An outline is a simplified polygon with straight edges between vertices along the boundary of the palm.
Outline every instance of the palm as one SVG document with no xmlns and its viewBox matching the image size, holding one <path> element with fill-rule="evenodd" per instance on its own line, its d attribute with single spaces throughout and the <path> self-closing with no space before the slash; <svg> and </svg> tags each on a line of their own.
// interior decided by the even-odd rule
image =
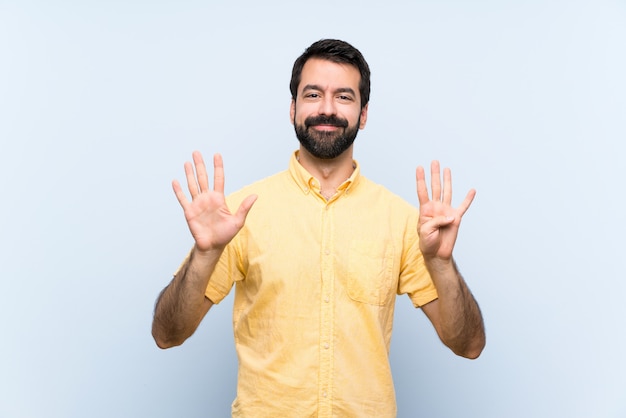
<svg viewBox="0 0 626 418">
<path fill-rule="evenodd" d="M 451 174 L 450 170 L 446 168 L 443 175 L 443 187 L 441 183 L 439 164 L 436 160 L 431 165 L 431 182 L 432 200 L 429 196 L 426 184 L 424 170 L 421 166 L 417 168 L 416 174 L 418 199 L 420 204 L 420 213 L 418 223 L 418 232 L 420 240 L 420 249 L 426 258 L 437 258 L 447 260 L 451 258 L 462 217 L 469 207 L 475 195 L 475 190 L 470 190 L 461 205 L 457 208 L 451 207 L 452 195 Z"/>
<path fill-rule="evenodd" d="M 191 202 L 187 199 L 178 181 L 173 181 L 173 188 L 177 198 L 183 209 L 185 218 L 198 250 L 203 251 L 223 247 L 228 244 L 244 225 L 245 219 L 256 197 L 250 196 L 244 200 L 236 213 L 232 214 L 226 204 L 224 194 L 224 174 L 222 158 L 217 153 L 214 157 L 214 190 L 209 190 L 207 171 L 200 153 L 195 151 L 193 155 L 195 174 L 191 163 L 185 163 L 185 170 L 188 186 L 191 196 Z"/>
</svg>

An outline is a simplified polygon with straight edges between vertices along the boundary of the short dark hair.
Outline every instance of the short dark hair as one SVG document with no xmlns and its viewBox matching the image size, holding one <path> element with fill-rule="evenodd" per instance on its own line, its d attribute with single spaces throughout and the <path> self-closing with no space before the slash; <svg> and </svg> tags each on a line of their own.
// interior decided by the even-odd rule
<svg viewBox="0 0 626 418">
<path fill-rule="evenodd" d="M 298 57 L 294 63 L 290 85 L 290 89 L 293 100 L 296 100 L 298 87 L 300 83 L 302 70 L 306 62 L 312 58 L 317 58 L 326 60 L 337 63 L 351 65 L 360 71 L 360 79 L 359 88 L 361 103 L 361 108 L 365 107 L 369 101 L 370 93 L 370 69 L 362 54 L 358 50 L 348 43 L 340 40 L 330 39 L 323 39 L 314 43 L 306 49 L 302 55 Z"/>
</svg>

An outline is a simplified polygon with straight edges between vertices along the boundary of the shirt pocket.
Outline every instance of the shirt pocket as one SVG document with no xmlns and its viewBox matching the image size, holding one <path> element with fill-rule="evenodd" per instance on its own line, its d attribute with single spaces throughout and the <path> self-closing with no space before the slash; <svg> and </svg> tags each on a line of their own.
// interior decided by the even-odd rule
<svg viewBox="0 0 626 418">
<path fill-rule="evenodd" d="M 348 268 L 347 291 L 349 298 L 359 302 L 381 306 L 389 302 L 394 293 L 392 289 L 393 281 L 393 267 L 394 253 L 393 246 L 384 241 L 362 240 L 354 240 L 350 243 L 348 259 Z"/>
</svg>

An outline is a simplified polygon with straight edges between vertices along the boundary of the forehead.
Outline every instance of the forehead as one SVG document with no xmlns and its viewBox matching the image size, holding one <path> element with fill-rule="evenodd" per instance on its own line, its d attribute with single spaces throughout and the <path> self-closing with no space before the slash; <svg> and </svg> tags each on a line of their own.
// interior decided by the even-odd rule
<svg viewBox="0 0 626 418">
<path fill-rule="evenodd" d="M 338 63 L 323 59 L 315 58 L 311 58 L 304 64 L 301 75 L 300 83 L 298 87 L 299 91 L 307 85 L 315 85 L 327 89 L 350 88 L 357 92 L 359 91 L 360 73 L 357 68 L 349 64 Z"/>
</svg>

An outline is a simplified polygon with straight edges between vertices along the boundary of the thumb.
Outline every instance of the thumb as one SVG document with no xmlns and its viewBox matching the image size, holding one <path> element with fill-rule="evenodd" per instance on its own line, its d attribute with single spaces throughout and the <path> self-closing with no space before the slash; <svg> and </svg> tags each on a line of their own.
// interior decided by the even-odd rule
<svg viewBox="0 0 626 418">
<path fill-rule="evenodd" d="M 441 228 L 445 227 L 453 223 L 456 217 L 452 216 L 438 216 L 432 219 L 428 223 L 429 228 L 433 230 L 437 230 Z"/>
<path fill-rule="evenodd" d="M 256 195 L 250 195 L 243 200 L 238 209 L 235 215 L 237 219 L 241 222 L 242 226 L 245 221 L 246 217 L 258 196 Z"/>
</svg>

